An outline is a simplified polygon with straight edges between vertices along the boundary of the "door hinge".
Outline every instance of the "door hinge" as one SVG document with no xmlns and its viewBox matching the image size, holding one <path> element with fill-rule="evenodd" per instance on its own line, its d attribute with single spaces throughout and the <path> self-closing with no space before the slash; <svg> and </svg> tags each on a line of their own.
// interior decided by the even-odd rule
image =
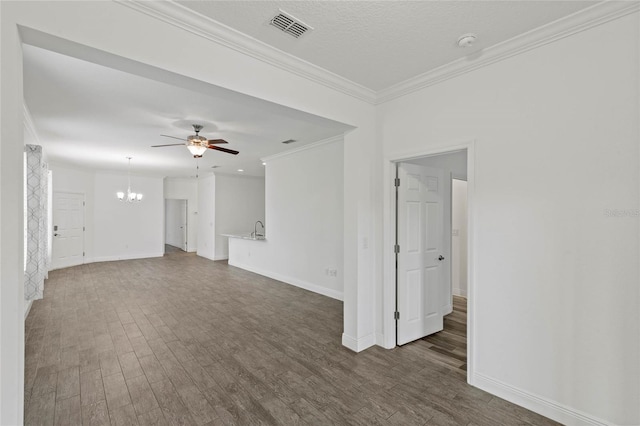
<svg viewBox="0 0 640 426">
<path fill-rule="evenodd" d="M 395 187 L 399 187 L 400 185 L 400 178 L 396 178 L 395 177 L 394 182 Z"/>
<path fill-rule="evenodd" d="M 85 252 L 83 252 L 83 258 L 85 256 Z"/>
<path fill-rule="evenodd" d="M 395 313 L 394 311 L 394 318 L 395 320 L 399 320 L 400 318 L 400 314 L 397 310 Z"/>
<path fill-rule="evenodd" d="M 85 231 L 85 227 L 83 225 L 83 231 Z"/>
<path fill-rule="evenodd" d="M 400 247 L 397 243 L 395 246 L 394 244 L 394 253 L 398 254 L 400 251 Z"/>
<path fill-rule="evenodd" d="M 85 206 L 85 201 L 83 201 L 83 206 Z"/>
</svg>

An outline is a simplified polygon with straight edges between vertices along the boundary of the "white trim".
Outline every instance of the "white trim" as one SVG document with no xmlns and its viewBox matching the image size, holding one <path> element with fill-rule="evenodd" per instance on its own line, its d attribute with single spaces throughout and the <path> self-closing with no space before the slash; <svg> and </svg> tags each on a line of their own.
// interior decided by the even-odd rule
<svg viewBox="0 0 640 426">
<path fill-rule="evenodd" d="M 223 255 L 221 256 L 214 256 L 213 261 L 228 260 L 228 255 Z"/>
<path fill-rule="evenodd" d="M 606 0 L 502 42 L 482 49 L 481 57 L 474 60 L 464 57 L 379 91 L 375 91 L 325 69 L 276 48 L 172 1 L 157 2 L 134 0 L 113 0 L 118 3 L 151 17 L 167 23 L 268 64 L 371 104 L 380 104 L 452 78 L 542 46 L 640 10 L 640 3 L 633 1 L 620 1 Z"/>
<path fill-rule="evenodd" d="M 308 150 L 317 148 L 321 146 L 327 145 L 332 143 L 344 141 L 344 135 L 338 135 L 312 143 L 308 144 L 275 154 L 262 158 L 261 157 L 261 161 L 268 163 L 270 161 L 278 159 L 302 152 Z"/>
<path fill-rule="evenodd" d="M 24 319 L 26 320 L 27 318 L 33 303 L 33 300 L 26 300 L 24 314 Z"/>
<path fill-rule="evenodd" d="M 295 278 L 287 276 L 271 271 L 265 270 L 237 262 L 229 261 L 229 265 L 239 268 L 261 275 L 310 291 L 319 294 L 338 300 L 343 301 L 343 293 L 339 291 L 320 286 L 312 283 Z"/>
<path fill-rule="evenodd" d="M 375 343 L 377 345 L 385 348 L 386 349 L 391 349 L 394 347 L 386 347 L 385 344 L 385 337 L 383 333 L 381 332 L 376 332 L 375 335 L 376 340 Z"/>
<path fill-rule="evenodd" d="M 473 385 L 508 401 L 526 408 L 568 426 L 605 426 L 613 424 L 604 420 L 597 418 L 579 410 L 574 409 L 567 406 L 507 384 L 479 373 L 474 373 Z"/>
<path fill-rule="evenodd" d="M 438 145 L 425 150 L 397 153 L 389 156 L 385 156 L 383 164 L 383 192 L 383 286 L 382 290 L 383 296 L 382 312 L 383 324 L 383 338 L 377 343 L 386 348 L 392 348 L 396 346 L 396 329 L 393 314 L 395 310 L 395 254 L 393 248 L 395 241 L 395 223 L 396 219 L 395 204 L 395 188 L 393 184 L 396 163 L 416 158 L 450 153 L 466 149 L 467 153 L 468 211 L 468 254 L 467 258 L 468 280 L 468 287 L 471 295 L 475 279 L 473 266 L 475 262 L 473 244 L 474 188 L 475 139 L 462 142 L 458 141 L 448 144 Z M 470 384 L 474 368 L 474 346 L 475 336 L 473 327 L 474 317 L 474 312 L 473 298 L 469 297 L 468 302 L 468 314 L 467 377 Z"/>
<path fill-rule="evenodd" d="M 334 73 L 267 44 L 192 10 L 172 1 L 113 0 L 120 4 L 204 38 L 268 64 L 371 104 L 375 102 L 376 97 L 375 91 Z"/>
<path fill-rule="evenodd" d="M 375 343 L 375 337 L 376 335 L 372 333 L 363 337 L 359 339 L 356 339 L 343 333 L 342 336 L 342 345 L 355 352 L 360 352 L 374 345 Z"/>
<path fill-rule="evenodd" d="M 459 288 L 453 288 L 453 295 L 456 296 L 467 298 L 467 291 L 463 289 Z"/>
<path fill-rule="evenodd" d="M 94 257 L 90 259 L 86 259 L 85 264 L 90 263 L 101 262 L 105 262 L 125 260 L 129 260 L 150 258 L 163 257 L 165 252 L 156 252 L 154 253 L 144 253 L 136 254 L 118 255 L 104 256 Z"/>
<path fill-rule="evenodd" d="M 473 60 L 468 57 L 464 57 L 377 92 L 376 104 L 380 104 L 436 84 L 455 77 L 545 45 L 640 10 L 640 3 L 624 1 L 603 1 L 592 6 L 489 47 L 482 49 L 481 57 Z"/>
</svg>

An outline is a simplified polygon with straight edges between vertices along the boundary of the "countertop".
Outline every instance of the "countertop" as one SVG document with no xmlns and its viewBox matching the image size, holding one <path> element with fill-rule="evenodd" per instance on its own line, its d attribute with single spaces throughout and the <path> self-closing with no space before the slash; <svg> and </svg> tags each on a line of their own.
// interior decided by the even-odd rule
<svg viewBox="0 0 640 426">
<path fill-rule="evenodd" d="M 243 234 L 219 234 L 230 238 L 235 238 L 248 240 L 263 241 L 267 239 L 263 236 L 252 236 L 252 233 L 247 233 Z"/>
</svg>

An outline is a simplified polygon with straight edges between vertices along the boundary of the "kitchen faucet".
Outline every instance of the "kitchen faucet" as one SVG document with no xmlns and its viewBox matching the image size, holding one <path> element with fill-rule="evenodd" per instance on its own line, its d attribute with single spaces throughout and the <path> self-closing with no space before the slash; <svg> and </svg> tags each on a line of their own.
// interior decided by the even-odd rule
<svg viewBox="0 0 640 426">
<path fill-rule="evenodd" d="M 265 226 L 264 225 L 261 221 L 257 220 L 254 226 L 254 231 L 252 234 L 253 237 L 264 237 Z M 257 231 L 257 225 L 259 224 L 262 226 L 263 232 L 262 234 L 258 234 Z"/>
</svg>

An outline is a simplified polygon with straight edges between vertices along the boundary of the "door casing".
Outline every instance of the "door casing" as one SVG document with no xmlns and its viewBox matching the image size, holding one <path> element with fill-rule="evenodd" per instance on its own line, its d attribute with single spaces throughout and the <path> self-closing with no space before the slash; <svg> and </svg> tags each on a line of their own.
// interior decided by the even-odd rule
<svg viewBox="0 0 640 426">
<path fill-rule="evenodd" d="M 382 317 L 382 329 L 378 334 L 378 344 L 386 348 L 390 349 L 396 346 L 396 331 L 394 315 L 396 307 L 396 261 L 394 249 L 396 237 L 396 209 L 394 180 L 396 176 L 396 163 L 411 160 L 421 157 L 446 154 L 466 149 L 467 155 L 467 200 L 468 212 L 467 225 L 468 235 L 467 240 L 468 252 L 467 261 L 468 289 L 467 302 L 467 382 L 473 385 L 475 359 L 474 358 L 474 347 L 475 335 L 474 331 L 475 309 L 474 303 L 475 285 L 475 257 L 474 248 L 475 230 L 474 226 L 475 210 L 474 196 L 475 192 L 475 140 L 468 140 L 441 144 L 419 151 L 389 155 L 384 157 L 383 178 L 384 185 L 383 204 L 383 261 L 381 301 L 380 306 Z"/>
</svg>

